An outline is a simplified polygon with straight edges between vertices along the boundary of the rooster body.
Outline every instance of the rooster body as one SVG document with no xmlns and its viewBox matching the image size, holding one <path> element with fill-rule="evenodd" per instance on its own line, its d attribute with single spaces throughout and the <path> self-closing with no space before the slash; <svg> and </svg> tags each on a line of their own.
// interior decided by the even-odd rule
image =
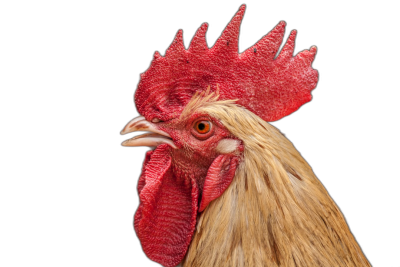
<svg viewBox="0 0 400 267">
<path fill-rule="evenodd" d="M 318 72 L 310 67 L 316 52 L 315 46 L 293 57 L 295 30 L 291 33 L 279 56 L 275 57 L 283 38 L 285 23 L 281 22 L 255 45 L 241 54 L 237 53 L 239 30 L 245 7 L 243 5 L 212 48 L 208 48 L 205 39 L 206 23 L 199 28 L 188 50 L 183 45 L 181 30 L 163 57 L 157 51 L 149 69 L 143 73 L 135 95 L 135 103 L 141 116 L 132 120 L 122 129 L 122 134 L 143 130 L 151 132 L 124 141 L 124 146 L 149 146 L 155 148 L 147 153 L 138 185 L 140 204 L 135 216 L 134 226 L 145 253 L 150 259 L 168 267 L 180 265 L 186 267 L 233 266 L 347 266 L 370 266 L 350 231 L 342 214 L 307 163 L 289 141 L 276 129 L 266 122 L 277 120 L 295 111 L 303 104 L 311 100 L 311 90 L 315 88 L 318 78 Z"/>
</svg>

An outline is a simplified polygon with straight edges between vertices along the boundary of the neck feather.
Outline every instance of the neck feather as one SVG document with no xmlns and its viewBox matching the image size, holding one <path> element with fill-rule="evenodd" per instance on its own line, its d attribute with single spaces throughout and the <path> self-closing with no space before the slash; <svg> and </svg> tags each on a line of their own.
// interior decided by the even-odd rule
<svg viewBox="0 0 400 267">
<path fill-rule="evenodd" d="M 275 128 L 247 110 L 232 103 L 219 101 L 205 105 L 200 109 L 219 119 L 230 132 L 243 141 L 245 147 L 242 159 L 231 184 L 221 197 L 213 201 L 199 217 L 193 239 L 183 262 L 183 266 L 304 266 L 370 266 L 349 229 L 342 214 L 323 186 L 315 176 L 310 167 L 291 143 Z"/>
</svg>

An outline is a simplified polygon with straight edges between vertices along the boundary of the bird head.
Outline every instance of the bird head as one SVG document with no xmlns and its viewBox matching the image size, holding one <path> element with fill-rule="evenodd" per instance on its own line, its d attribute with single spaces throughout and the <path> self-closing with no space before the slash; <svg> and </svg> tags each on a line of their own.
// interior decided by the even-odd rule
<svg viewBox="0 0 400 267">
<path fill-rule="evenodd" d="M 311 90 L 315 88 L 318 78 L 318 72 L 310 67 L 316 52 L 316 47 L 304 51 L 293 57 L 294 43 L 296 32 L 292 31 L 280 54 L 276 57 L 277 52 L 282 42 L 286 22 L 281 22 L 268 34 L 253 46 L 242 53 L 238 54 L 238 40 L 240 25 L 246 8 L 242 5 L 213 47 L 208 48 L 205 38 L 207 24 L 203 24 L 196 33 L 188 49 L 184 48 L 181 29 L 163 57 L 157 51 L 148 70 L 142 74 L 135 95 L 135 104 L 141 116 L 130 121 L 120 133 L 124 134 L 139 131 L 149 131 L 123 142 L 123 146 L 149 146 L 154 148 L 147 153 L 138 185 L 140 204 L 135 216 L 134 226 L 144 251 L 149 258 L 166 266 L 176 266 L 183 259 L 193 234 L 198 213 L 204 211 L 210 202 L 221 196 L 224 191 L 230 184 L 241 161 L 245 147 L 242 140 L 233 134 L 233 130 L 228 130 L 227 122 L 203 107 L 215 105 L 216 109 L 228 108 L 233 103 L 253 113 L 266 121 L 277 120 L 295 111 L 303 104 L 311 100 Z M 245 127 L 243 118 L 229 118 L 229 129 Z"/>
<path fill-rule="evenodd" d="M 163 149 L 171 158 L 171 167 L 175 172 L 184 177 L 195 182 L 195 186 L 202 192 L 205 179 L 211 165 L 216 158 L 221 155 L 229 155 L 237 158 L 243 148 L 240 144 L 239 140 L 229 132 L 219 120 L 209 114 L 199 111 L 199 107 L 207 103 L 214 102 L 219 96 L 215 93 L 209 93 L 208 89 L 207 91 L 195 95 L 180 115 L 179 117 L 164 121 L 158 119 L 146 120 L 145 116 L 140 116 L 130 121 L 120 133 L 124 134 L 137 131 L 148 131 L 149 133 L 137 136 L 123 142 L 123 146 L 147 146 L 156 148 L 160 145 L 164 144 Z"/>
</svg>

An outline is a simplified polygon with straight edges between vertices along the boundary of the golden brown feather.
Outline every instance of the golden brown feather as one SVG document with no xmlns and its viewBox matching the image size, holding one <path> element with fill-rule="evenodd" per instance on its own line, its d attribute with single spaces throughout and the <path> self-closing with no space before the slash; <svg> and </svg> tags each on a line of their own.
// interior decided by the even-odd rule
<svg viewBox="0 0 400 267">
<path fill-rule="evenodd" d="M 182 263 L 183 267 L 237 266 L 286 266 L 290 267 L 311 266 L 371 266 L 350 231 L 342 214 L 321 183 L 315 176 L 311 168 L 294 147 L 278 130 L 251 112 L 237 105 L 232 101 L 217 101 L 217 96 L 195 95 L 183 114 L 193 111 L 206 113 L 216 118 L 234 135 L 243 142 L 244 148 L 243 156 L 232 183 L 222 196 L 212 202 L 199 216 L 196 230 L 186 256 Z"/>
</svg>

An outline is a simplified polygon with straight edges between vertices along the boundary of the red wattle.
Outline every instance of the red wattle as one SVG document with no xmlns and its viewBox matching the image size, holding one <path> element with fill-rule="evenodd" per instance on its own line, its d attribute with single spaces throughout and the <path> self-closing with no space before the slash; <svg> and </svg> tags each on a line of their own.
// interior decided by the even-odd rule
<svg viewBox="0 0 400 267">
<path fill-rule="evenodd" d="M 198 196 L 198 189 L 194 181 L 190 181 L 183 177 L 176 177 L 173 172 L 171 166 L 171 158 L 168 145 L 159 145 L 154 152 L 147 153 L 142 174 L 139 180 L 138 188 L 140 201 L 139 207 L 135 215 L 134 228 L 141 242 L 143 250 L 150 259 L 159 263 L 167 267 L 172 267 L 178 265 L 182 260 L 186 252 L 194 231 L 196 223 Z"/>
<path fill-rule="evenodd" d="M 234 177 L 237 167 L 239 163 L 238 157 L 231 155 L 219 155 L 212 163 L 209 169 L 204 183 L 202 197 L 199 209 L 199 212 L 202 212 L 208 205 L 211 201 L 219 197 L 228 187 L 232 181 Z"/>
<path fill-rule="evenodd" d="M 148 151 L 146 154 L 142 169 L 142 172 L 139 178 L 138 184 L 138 188 L 137 186 L 139 197 L 142 190 L 145 185 L 145 168 L 147 165 L 154 151 Z M 138 223 L 141 219 L 142 213 L 141 208 L 142 210 L 142 205 L 139 205 L 139 206 L 135 214 L 134 223 L 134 227 L 137 234 L 140 240 L 139 232 L 137 228 L 137 221 Z"/>
</svg>

